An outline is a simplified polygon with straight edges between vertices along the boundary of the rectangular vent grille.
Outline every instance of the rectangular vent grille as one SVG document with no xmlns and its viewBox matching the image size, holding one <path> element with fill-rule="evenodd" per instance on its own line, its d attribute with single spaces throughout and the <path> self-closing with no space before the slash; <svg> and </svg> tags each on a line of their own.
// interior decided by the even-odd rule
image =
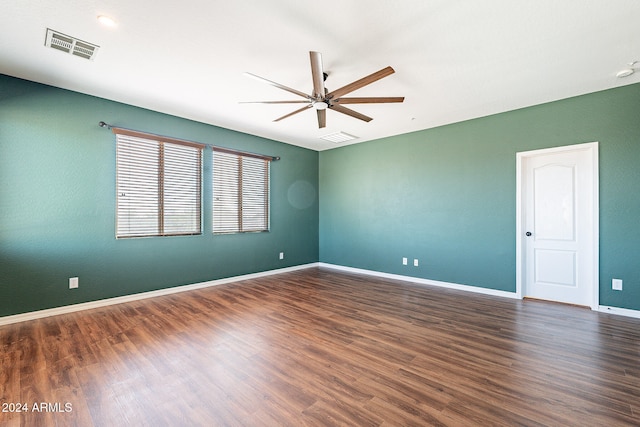
<svg viewBox="0 0 640 427">
<path fill-rule="evenodd" d="M 64 34 L 51 29 L 47 28 L 45 46 L 76 56 L 90 60 L 93 60 L 99 48 L 99 46 L 78 39 Z"/>
<path fill-rule="evenodd" d="M 344 132 L 339 132 L 331 134 L 320 137 L 320 139 L 336 143 L 339 143 L 357 139 L 357 137 L 346 133 Z"/>
</svg>

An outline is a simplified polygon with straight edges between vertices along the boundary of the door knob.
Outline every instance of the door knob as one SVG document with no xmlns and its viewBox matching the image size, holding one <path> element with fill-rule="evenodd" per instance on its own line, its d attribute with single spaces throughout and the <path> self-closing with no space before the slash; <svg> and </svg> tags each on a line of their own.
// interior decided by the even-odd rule
<svg viewBox="0 0 640 427">
<path fill-rule="evenodd" d="M 531 232 L 527 232 L 524 234 L 528 237 L 532 235 L 532 233 Z"/>
</svg>

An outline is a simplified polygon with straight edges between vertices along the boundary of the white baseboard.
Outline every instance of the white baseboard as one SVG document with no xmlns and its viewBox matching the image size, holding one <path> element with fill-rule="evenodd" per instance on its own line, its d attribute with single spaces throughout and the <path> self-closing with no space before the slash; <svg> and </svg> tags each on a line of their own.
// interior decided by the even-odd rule
<svg viewBox="0 0 640 427">
<path fill-rule="evenodd" d="M 219 285 L 278 274 L 319 266 L 318 262 L 296 266 L 237 276 L 198 283 L 179 286 L 123 296 L 76 304 L 20 314 L 0 317 L 0 326 L 48 317 L 63 314 L 102 307 L 150 298 L 167 295 Z"/>
<path fill-rule="evenodd" d="M 607 313 L 619 315 L 636 318 L 640 318 L 640 311 L 615 307 L 607 306 L 598 306 L 597 311 Z"/>
<path fill-rule="evenodd" d="M 343 271 L 352 273 L 369 275 L 379 277 L 410 282 L 423 285 L 428 285 L 471 292 L 514 299 L 519 299 L 515 292 L 511 292 L 460 284 L 432 280 L 388 273 L 379 272 L 370 270 L 348 267 L 332 264 L 323 263 L 321 262 L 319 266 Z"/>
<path fill-rule="evenodd" d="M 134 301 L 198 289 L 278 274 L 316 267 L 323 267 L 347 272 L 404 281 L 419 284 L 459 290 L 488 295 L 514 299 L 520 299 L 515 292 L 510 292 L 472 286 L 381 272 L 318 262 L 261 272 L 168 288 L 118 297 L 65 306 L 8 316 L 0 317 L 0 326 L 85 310 L 97 308 Z M 640 318 L 640 311 L 600 305 L 596 311 L 636 318 Z"/>
<path fill-rule="evenodd" d="M 394 274 L 380 272 L 369 270 L 324 263 L 320 262 L 317 266 L 339 270 L 352 273 L 368 275 L 398 280 L 406 281 L 418 284 L 428 285 L 471 292 L 476 293 L 514 299 L 522 299 L 514 292 L 509 292 L 467 285 L 451 283 Z M 595 311 L 636 318 L 640 318 L 640 311 L 615 307 L 603 306 L 599 306 Z"/>
</svg>

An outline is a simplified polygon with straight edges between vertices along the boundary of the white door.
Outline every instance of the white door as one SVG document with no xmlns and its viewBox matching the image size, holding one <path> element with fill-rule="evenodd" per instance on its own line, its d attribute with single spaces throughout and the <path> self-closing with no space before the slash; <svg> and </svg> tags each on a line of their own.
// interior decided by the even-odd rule
<svg viewBox="0 0 640 427">
<path fill-rule="evenodd" d="M 523 153 L 519 153 L 521 205 L 519 233 L 520 261 L 522 283 L 521 296 L 581 305 L 596 309 L 598 292 L 597 207 L 597 142 L 566 147 Z"/>
</svg>

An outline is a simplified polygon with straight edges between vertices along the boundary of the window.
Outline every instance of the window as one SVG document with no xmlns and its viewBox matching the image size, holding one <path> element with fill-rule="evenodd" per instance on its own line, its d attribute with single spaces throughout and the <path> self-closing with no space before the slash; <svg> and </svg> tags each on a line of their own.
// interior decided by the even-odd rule
<svg viewBox="0 0 640 427">
<path fill-rule="evenodd" d="M 166 138 L 123 129 L 112 128 L 116 134 L 117 168 L 117 193 L 116 238 L 155 236 L 193 235 L 201 233 L 201 187 L 202 153 L 204 145 Z"/>
<path fill-rule="evenodd" d="M 213 147 L 213 233 L 222 233 L 256 232 L 269 230 L 269 180 L 270 158 L 225 150 Z"/>
</svg>

